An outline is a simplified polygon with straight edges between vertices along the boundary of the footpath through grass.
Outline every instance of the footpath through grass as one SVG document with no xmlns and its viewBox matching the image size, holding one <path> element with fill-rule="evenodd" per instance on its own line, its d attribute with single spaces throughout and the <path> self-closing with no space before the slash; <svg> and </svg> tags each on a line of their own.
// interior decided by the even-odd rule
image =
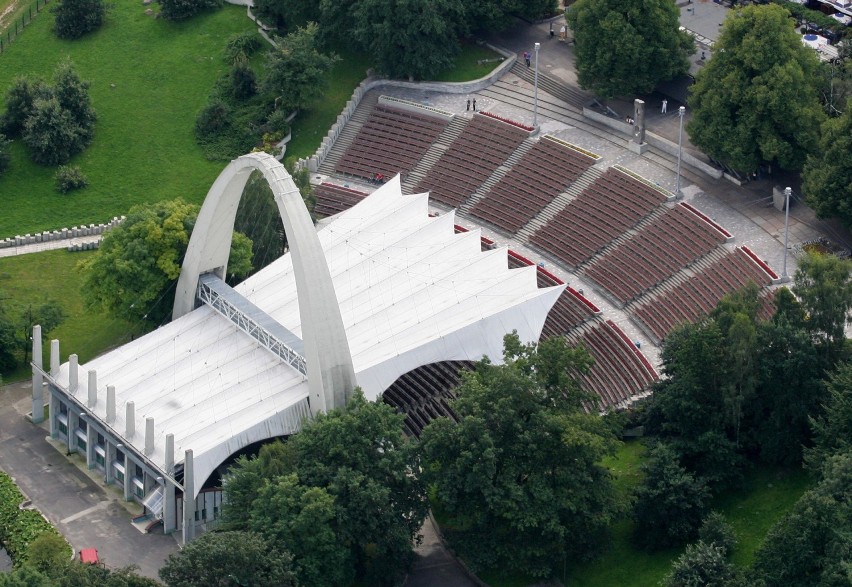
<svg viewBox="0 0 852 587">
<path fill-rule="evenodd" d="M 72 160 L 89 179 L 89 188 L 63 196 L 54 189 L 54 168 L 33 165 L 19 140 L 13 146 L 11 167 L 0 179 L 0 237 L 105 220 L 125 213 L 134 203 L 179 198 L 200 203 L 223 165 L 205 160 L 194 139 L 194 122 L 216 79 L 228 68 L 222 56 L 226 40 L 232 34 L 254 28 L 243 7 L 230 6 L 177 23 L 147 16 L 141 2 L 113 2 L 105 25 L 94 33 L 76 41 L 60 41 L 50 32 L 54 18 L 49 12 L 41 14 L 0 57 L 0 101 L 16 75 L 34 74 L 49 78 L 59 61 L 70 56 L 81 78 L 91 82 L 90 97 L 98 116 L 93 145 Z"/>
<path fill-rule="evenodd" d="M 60 342 L 60 352 L 63 363 L 70 354 L 77 354 L 81 363 L 88 361 L 110 348 L 127 341 L 144 331 L 144 324 L 136 324 L 104 314 L 86 310 L 82 298 L 83 274 L 75 268 L 78 262 L 92 255 L 94 251 L 74 253 L 61 250 L 0 258 L 0 298 L 9 297 L 19 303 L 27 301 L 37 306 L 51 299 L 61 305 L 66 315 L 65 321 L 50 334 L 50 338 L 57 338 Z M 22 365 L 15 372 L 4 375 L 4 381 L 23 379 L 29 376 L 29 369 Z M 44 346 L 44 364 L 49 365 L 49 343 Z"/>
</svg>

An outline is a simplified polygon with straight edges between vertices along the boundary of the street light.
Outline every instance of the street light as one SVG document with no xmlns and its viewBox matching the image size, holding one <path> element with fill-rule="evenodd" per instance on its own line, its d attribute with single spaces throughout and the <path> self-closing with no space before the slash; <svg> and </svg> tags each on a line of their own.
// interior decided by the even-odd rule
<svg viewBox="0 0 852 587">
<path fill-rule="evenodd" d="M 680 187 L 681 179 L 681 167 L 682 151 L 683 129 L 683 123 L 685 112 L 685 106 L 679 106 L 679 132 L 678 153 L 677 168 L 676 189 L 675 194 L 678 198 L 682 196 Z"/>
<path fill-rule="evenodd" d="M 535 54 L 535 63 L 534 86 L 534 108 L 533 127 L 537 127 L 537 104 L 538 82 L 538 69 L 539 57 L 540 43 L 536 42 L 534 46 Z"/>
<path fill-rule="evenodd" d="M 783 272 L 783 277 L 788 278 L 787 269 L 787 261 L 788 239 L 789 210 L 790 197 L 792 192 L 791 187 L 786 187 L 784 191 L 785 193 L 785 226 L 784 249 Z"/>
</svg>

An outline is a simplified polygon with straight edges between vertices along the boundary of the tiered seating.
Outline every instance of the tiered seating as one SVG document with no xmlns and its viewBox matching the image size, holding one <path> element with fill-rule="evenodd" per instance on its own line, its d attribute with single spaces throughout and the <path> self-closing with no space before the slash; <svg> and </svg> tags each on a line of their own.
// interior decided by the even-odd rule
<svg viewBox="0 0 852 587">
<path fill-rule="evenodd" d="M 316 199 L 315 209 L 315 213 L 320 216 L 330 216 L 348 209 L 355 205 L 368 195 L 367 193 L 325 182 L 317 186 L 314 186 L 314 195 Z"/>
<path fill-rule="evenodd" d="M 555 198 L 561 193 L 595 162 L 593 158 L 545 136 L 542 140 L 538 141 L 523 157 L 471 210 L 471 214 L 513 233 L 526 224 Z"/>
<path fill-rule="evenodd" d="M 406 414 L 405 431 L 408 436 L 418 437 L 425 426 L 435 418 L 443 416 L 457 419 L 447 402 L 454 398 L 454 390 L 461 378 L 460 371 L 472 368 L 473 363 L 465 361 L 447 361 L 421 366 L 399 377 L 382 395 L 383 401 L 394 407 L 400 412 Z"/>
<path fill-rule="evenodd" d="M 569 334 L 567 339 L 575 345 L 583 345 L 594 359 L 594 363 L 589 372 L 581 377 L 583 388 L 596 394 L 600 400 L 597 409 L 602 410 L 616 406 L 633 396 L 645 391 L 659 376 L 647 360 L 617 325 L 610 321 L 597 321 L 592 325 Z"/>
<path fill-rule="evenodd" d="M 575 199 L 544 226 L 531 236 L 530 242 L 542 248 L 570 266 L 576 266 L 587 260 L 608 243 L 631 227 L 667 198 L 663 193 L 623 172 L 610 168 L 593 184 L 587 188 Z"/>
<path fill-rule="evenodd" d="M 619 301 L 624 303 L 663 281 L 725 241 L 726 235 L 680 203 L 657 218 L 648 226 L 595 261 L 584 270 L 585 274 L 607 290 Z"/>
<path fill-rule="evenodd" d="M 636 317 L 643 322 L 650 332 L 659 339 L 663 339 L 677 325 L 688 322 L 694 322 L 710 312 L 723 296 L 739 289 L 751 281 L 762 287 L 769 285 L 773 278 L 742 248 L 737 248 L 734 252 L 728 253 L 701 272 L 634 309 Z"/>
<path fill-rule="evenodd" d="M 543 327 L 542 338 L 566 333 L 595 316 L 599 311 L 592 303 L 571 287 L 566 287 L 550 311 Z M 560 280 L 539 266 L 537 275 L 539 288 L 562 284 Z"/>
<path fill-rule="evenodd" d="M 415 192 L 431 191 L 431 199 L 456 207 L 471 195 L 518 147 L 528 136 L 528 132 L 515 126 L 484 116 L 476 115 L 434 165 L 416 188 Z"/>
<path fill-rule="evenodd" d="M 445 119 L 379 104 L 374 109 L 354 140 L 335 167 L 337 173 L 348 174 L 373 179 L 378 172 L 387 177 L 410 171 L 424 155 L 430 146 L 449 123 Z"/>
</svg>

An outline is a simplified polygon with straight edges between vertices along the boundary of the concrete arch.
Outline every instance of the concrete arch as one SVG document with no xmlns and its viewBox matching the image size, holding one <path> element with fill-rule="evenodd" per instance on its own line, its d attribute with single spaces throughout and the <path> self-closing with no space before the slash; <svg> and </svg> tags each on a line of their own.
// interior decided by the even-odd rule
<svg viewBox="0 0 852 587">
<path fill-rule="evenodd" d="M 282 164 L 267 153 L 252 153 L 233 160 L 221 173 L 208 192 L 192 233 L 178 282 L 173 313 L 173 320 L 193 310 L 199 275 L 211 272 L 225 278 L 236 213 L 244 187 L 252 171 L 259 170 L 270 186 L 284 225 L 293 262 L 307 366 L 311 409 L 313 414 L 344 406 L 356 384 L 352 359 L 337 299 L 325 256 L 312 221 L 296 185 Z"/>
</svg>

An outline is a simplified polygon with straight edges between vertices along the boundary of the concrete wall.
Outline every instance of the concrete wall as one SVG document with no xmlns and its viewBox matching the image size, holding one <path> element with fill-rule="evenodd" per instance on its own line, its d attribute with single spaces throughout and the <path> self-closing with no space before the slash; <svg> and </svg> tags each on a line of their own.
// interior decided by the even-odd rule
<svg viewBox="0 0 852 587">
<path fill-rule="evenodd" d="M 86 226 L 77 226 L 50 231 L 46 231 L 34 234 L 17 235 L 0 240 L 0 248 L 14 247 L 30 244 L 63 240 L 87 236 L 100 235 L 105 233 L 124 221 L 125 216 L 115 217 L 107 223 L 95 224 L 90 224 Z"/>
</svg>

